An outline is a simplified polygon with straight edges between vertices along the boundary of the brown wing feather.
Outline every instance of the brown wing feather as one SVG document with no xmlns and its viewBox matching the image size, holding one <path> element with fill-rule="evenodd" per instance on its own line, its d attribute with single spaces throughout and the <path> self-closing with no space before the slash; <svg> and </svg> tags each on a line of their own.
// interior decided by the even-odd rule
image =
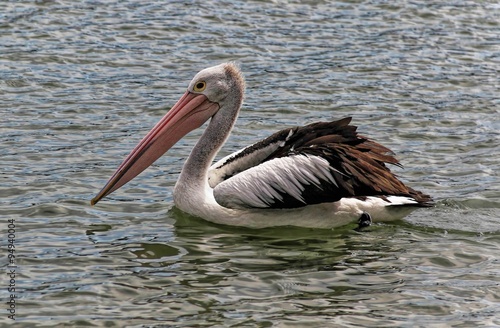
<svg viewBox="0 0 500 328">
<path fill-rule="evenodd" d="M 431 197 L 409 187 L 400 181 L 385 164 L 401 165 L 392 152 L 387 147 L 356 133 L 357 127 L 350 124 L 352 118 L 348 117 L 337 121 L 315 123 L 302 127 L 293 128 L 293 133 L 283 145 L 268 157 L 265 161 L 275 158 L 300 154 L 319 156 L 328 160 L 334 177 L 339 184 L 341 194 L 332 195 L 332 198 L 344 197 L 375 196 L 393 195 L 398 196 L 412 197 L 422 206 L 429 206 L 432 202 Z"/>
</svg>

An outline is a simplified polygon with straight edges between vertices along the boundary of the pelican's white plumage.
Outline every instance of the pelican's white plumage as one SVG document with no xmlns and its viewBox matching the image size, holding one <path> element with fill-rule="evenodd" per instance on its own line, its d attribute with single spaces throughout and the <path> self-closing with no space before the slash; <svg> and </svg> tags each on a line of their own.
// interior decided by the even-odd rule
<svg viewBox="0 0 500 328">
<path fill-rule="evenodd" d="M 308 205 L 303 195 L 306 186 L 313 185 L 320 189 L 322 182 L 336 184 L 335 180 L 330 172 L 330 167 L 328 161 L 318 156 L 308 156 L 299 154 L 291 157 L 276 158 L 249 169 L 215 186 L 213 190 L 214 196 L 218 203 L 225 207 L 234 208 L 270 208 L 278 201 L 283 202 L 284 198 L 283 195 L 287 194 L 300 202 L 304 205 Z"/>
<path fill-rule="evenodd" d="M 200 71 L 190 83 L 186 93 L 132 151 L 98 195 L 92 200 L 94 204 L 132 179 L 150 165 L 186 134 L 210 119 L 208 126 L 186 161 L 174 190 L 174 201 L 177 207 L 188 213 L 216 223 L 257 228 L 288 225 L 308 227 L 329 228 L 340 226 L 356 220 L 365 214 L 375 221 L 385 221 L 402 218 L 415 206 L 429 206 L 432 201 L 430 197 L 405 185 L 394 176 L 385 164 L 399 164 L 386 147 L 357 134 L 355 126 L 350 125 L 350 117 L 336 121 L 315 123 L 302 127 L 294 127 L 280 131 L 265 139 L 228 156 L 211 165 L 217 153 L 229 135 L 238 115 L 243 99 L 244 81 L 239 69 L 233 63 L 226 63 Z"/>
</svg>

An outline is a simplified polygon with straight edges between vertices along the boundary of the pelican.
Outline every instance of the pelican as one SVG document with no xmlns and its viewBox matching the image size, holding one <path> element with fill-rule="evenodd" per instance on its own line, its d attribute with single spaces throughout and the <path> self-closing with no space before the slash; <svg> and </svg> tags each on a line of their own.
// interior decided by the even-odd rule
<svg viewBox="0 0 500 328">
<path fill-rule="evenodd" d="M 350 125 L 351 117 L 329 122 L 319 122 L 300 127 L 287 128 L 221 159 L 212 165 L 216 155 L 230 134 L 241 107 L 244 95 L 245 83 L 240 69 L 233 63 L 224 63 L 200 71 L 189 84 L 187 91 L 131 152 L 124 160 L 100 192 L 90 201 L 93 205 L 131 180 L 153 163 L 185 135 L 210 120 L 208 125 L 184 165 L 174 189 L 174 203 L 181 210 L 191 215 L 219 224 L 257 228 L 276 226 L 293 226 L 317 228 L 333 228 L 357 221 L 361 226 L 376 222 L 401 219 L 413 209 L 432 205 L 432 197 L 404 185 L 385 164 L 401 165 L 388 148 L 357 133 L 357 126 Z"/>
</svg>

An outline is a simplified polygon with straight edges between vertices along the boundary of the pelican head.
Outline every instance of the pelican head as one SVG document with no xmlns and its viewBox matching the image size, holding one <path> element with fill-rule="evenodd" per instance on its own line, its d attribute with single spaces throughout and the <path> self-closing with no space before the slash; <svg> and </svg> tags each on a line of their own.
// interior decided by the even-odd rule
<svg viewBox="0 0 500 328">
<path fill-rule="evenodd" d="M 153 163 L 189 132 L 199 127 L 218 112 L 227 103 L 234 98 L 239 98 L 240 106 L 244 90 L 244 80 L 237 66 L 232 63 L 226 63 L 205 69 L 196 74 L 190 83 L 186 92 L 158 123 L 154 126 L 125 159 L 102 189 L 91 201 L 92 205 L 130 181 Z"/>
</svg>

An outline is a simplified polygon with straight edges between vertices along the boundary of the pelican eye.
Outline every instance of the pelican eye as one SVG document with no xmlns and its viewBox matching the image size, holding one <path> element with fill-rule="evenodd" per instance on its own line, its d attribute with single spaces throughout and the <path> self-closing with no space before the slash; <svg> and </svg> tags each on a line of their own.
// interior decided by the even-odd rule
<svg viewBox="0 0 500 328">
<path fill-rule="evenodd" d="M 194 85 L 193 90 L 196 92 L 201 92 L 205 90 L 206 86 L 206 82 L 204 81 L 199 81 Z"/>
</svg>

